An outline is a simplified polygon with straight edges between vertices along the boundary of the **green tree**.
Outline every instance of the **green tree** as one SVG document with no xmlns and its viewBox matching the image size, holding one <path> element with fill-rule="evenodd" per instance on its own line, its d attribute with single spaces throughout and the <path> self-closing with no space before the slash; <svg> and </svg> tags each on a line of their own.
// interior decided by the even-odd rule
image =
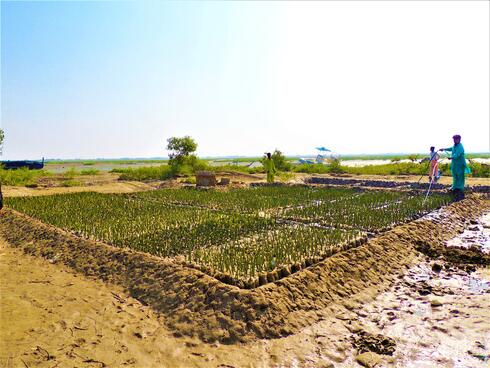
<svg viewBox="0 0 490 368">
<path fill-rule="evenodd" d="M 272 159 L 274 163 L 276 170 L 283 171 L 290 171 L 291 167 L 291 165 L 286 159 L 286 158 L 280 150 L 276 149 L 271 156 Z"/>
<path fill-rule="evenodd" d="M 334 158 L 333 160 L 332 158 L 330 165 L 328 166 L 329 170 L 329 172 L 338 174 L 345 173 L 345 171 L 342 167 L 341 164 L 341 160 L 338 158 Z"/>
<path fill-rule="evenodd" d="M 416 162 L 418 158 L 418 155 L 414 154 L 412 154 L 408 156 L 408 159 L 412 162 Z"/>
<path fill-rule="evenodd" d="M 3 129 L 0 128 L 0 156 L 3 152 L 3 147 L 4 137 L 4 133 Z"/>
<path fill-rule="evenodd" d="M 197 144 L 194 139 L 189 136 L 182 137 L 172 137 L 167 140 L 167 149 L 169 152 L 169 165 L 171 168 L 174 175 L 180 174 L 189 175 L 198 170 L 202 170 L 206 168 L 206 163 L 198 158 L 194 153 L 197 149 Z"/>
<path fill-rule="evenodd" d="M 170 151 L 169 156 L 170 162 L 183 162 L 184 159 L 192 154 L 197 150 L 197 144 L 194 139 L 189 136 L 182 137 L 172 137 L 167 140 L 167 150 Z"/>
</svg>

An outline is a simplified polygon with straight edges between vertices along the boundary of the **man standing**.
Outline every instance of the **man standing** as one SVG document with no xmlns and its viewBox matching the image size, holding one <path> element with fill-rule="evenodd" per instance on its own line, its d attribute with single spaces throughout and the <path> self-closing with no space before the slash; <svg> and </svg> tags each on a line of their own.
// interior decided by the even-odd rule
<svg viewBox="0 0 490 368">
<path fill-rule="evenodd" d="M 452 190 L 456 201 L 464 199 L 465 174 L 467 171 L 467 167 L 465 157 L 464 149 L 461 143 L 461 135 L 454 135 L 453 138 L 454 143 L 453 147 L 445 148 L 438 150 L 441 151 L 447 151 L 451 152 L 451 157 L 448 159 L 452 160 L 451 165 L 451 170 L 453 179 Z"/>
<path fill-rule="evenodd" d="M 267 153 L 266 156 L 262 162 L 264 167 L 267 174 L 267 182 L 269 183 L 273 183 L 274 181 L 274 175 L 276 172 L 275 166 L 271 156 L 271 153 Z"/>
</svg>

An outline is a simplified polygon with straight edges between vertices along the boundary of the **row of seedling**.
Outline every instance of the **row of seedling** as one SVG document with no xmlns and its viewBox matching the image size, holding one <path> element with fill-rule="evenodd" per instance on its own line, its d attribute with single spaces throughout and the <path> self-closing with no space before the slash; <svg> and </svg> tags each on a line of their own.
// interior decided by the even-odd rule
<svg viewBox="0 0 490 368">
<path fill-rule="evenodd" d="M 204 249 L 200 247 L 190 254 L 187 260 L 196 265 L 205 266 L 204 271 L 209 273 L 213 270 L 218 273 L 212 275 L 228 283 L 240 285 L 240 281 L 247 285 L 261 285 L 288 275 L 313 264 L 340 251 L 345 250 L 351 247 L 360 245 L 367 241 L 366 234 L 354 230 L 348 231 L 333 229 L 326 229 L 308 226 L 298 226 L 282 225 L 270 231 L 259 233 L 253 236 L 240 239 L 214 247 Z"/>
<path fill-rule="evenodd" d="M 162 189 L 129 195 L 135 199 L 170 204 L 183 204 L 200 208 L 206 208 L 228 212 L 256 213 L 261 211 L 305 205 L 319 201 L 326 201 L 345 196 L 353 196 L 353 191 L 349 189 L 335 189 L 313 188 L 302 186 L 288 186 L 284 187 L 260 187 L 248 189 L 243 188 L 226 190 L 211 190 L 190 188 L 180 189 Z"/>
<path fill-rule="evenodd" d="M 408 194 L 393 192 L 389 193 L 376 191 L 371 192 L 365 192 L 353 199 L 345 197 L 333 202 L 323 203 L 317 206 L 310 206 L 302 208 L 295 208 L 281 212 L 281 217 L 285 219 L 308 223 L 316 223 L 327 227 L 349 229 L 358 229 L 371 232 L 379 232 L 390 228 L 396 225 L 416 218 L 424 214 L 449 203 L 450 199 L 448 195 L 433 195 L 425 201 L 423 196 L 412 196 Z"/>
<path fill-rule="evenodd" d="M 423 196 L 414 196 L 409 193 L 298 187 L 259 187 L 251 189 L 236 189 L 225 191 L 186 189 L 164 189 L 127 195 L 84 193 L 25 198 L 7 198 L 6 205 L 49 224 L 71 231 L 83 237 L 164 257 L 182 256 L 189 263 L 226 282 L 245 287 L 252 287 L 286 276 L 344 249 L 365 242 L 367 232 L 378 232 L 402 222 L 410 220 L 449 202 L 449 196 L 432 195 L 425 201 Z"/>
</svg>

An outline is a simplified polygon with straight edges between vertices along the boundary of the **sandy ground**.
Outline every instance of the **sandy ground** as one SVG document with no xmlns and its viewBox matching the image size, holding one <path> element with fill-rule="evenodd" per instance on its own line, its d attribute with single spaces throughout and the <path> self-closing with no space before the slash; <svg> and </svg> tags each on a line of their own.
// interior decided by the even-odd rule
<svg viewBox="0 0 490 368">
<path fill-rule="evenodd" d="M 300 362 L 314 367 L 321 360 L 329 366 L 317 353 L 315 328 L 308 329 L 304 333 L 277 340 L 263 340 L 247 345 L 204 344 L 197 340 L 184 337 L 176 337 L 164 327 L 161 318 L 150 309 L 131 297 L 125 296 L 119 288 L 75 274 L 65 267 L 28 256 L 8 246 L 2 239 L 0 249 L 0 271 L 1 287 L 0 314 L 0 367 L 122 367 L 253 367 L 294 366 Z M 343 321 L 333 318 L 327 325 L 329 330 Z"/>
<path fill-rule="evenodd" d="M 490 269 L 482 269 L 470 274 L 457 268 L 443 266 L 441 271 L 433 270 L 434 261 L 427 260 L 421 256 L 416 264 L 395 282 L 390 289 L 359 309 L 354 309 L 348 299 L 343 306 L 332 306 L 328 317 L 293 335 L 283 338 L 236 345 L 204 344 L 194 339 L 174 336 L 164 326 L 162 318 L 136 300 L 125 295 L 118 287 L 76 274 L 68 268 L 23 254 L 1 240 L 0 245 L 0 366 L 11 367 L 225 367 L 357 367 L 358 352 L 353 345 L 368 346 L 370 336 L 391 338 L 394 342 L 395 351 L 377 351 L 383 354 L 369 353 L 368 357 L 375 367 L 473 367 L 489 368 L 490 361 Z M 463 237 L 479 241 L 483 229 L 490 226 L 488 213 L 481 218 L 486 221 L 475 229 L 472 237 L 466 230 Z"/>
<path fill-rule="evenodd" d="M 173 187 L 183 185 L 187 185 L 184 178 L 180 178 L 176 180 L 156 181 L 146 183 L 137 181 L 118 181 L 118 174 L 103 173 L 102 174 L 89 176 L 76 176 L 73 181 L 79 182 L 81 185 L 66 187 L 62 187 L 62 181 L 54 182 L 52 178 L 47 178 L 45 183 L 36 188 L 30 188 L 18 186 L 2 186 L 2 192 L 5 197 L 32 196 L 85 192 L 89 191 L 103 193 L 130 193 L 155 189 L 161 187 Z M 247 174 L 236 174 L 224 173 L 216 176 L 219 178 L 224 177 L 230 178 L 234 186 L 240 186 L 252 182 L 265 181 L 265 176 L 260 174 L 255 175 Z"/>
<path fill-rule="evenodd" d="M 190 339 L 175 338 L 163 326 L 157 315 L 136 300 L 126 296 L 117 287 L 78 275 L 61 266 L 28 256 L 8 246 L 3 241 L 0 251 L 1 306 L 0 323 L 0 347 L 1 367 L 9 366 L 46 367 L 117 367 L 121 366 L 142 367 L 201 367 L 208 357 L 203 351 L 217 349 L 206 345 L 206 349 L 194 349 L 198 342 Z M 229 357 L 228 362 L 233 362 L 234 358 Z M 222 361 L 228 360 L 223 356 Z"/>
<path fill-rule="evenodd" d="M 91 185 L 68 187 L 49 187 L 45 188 L 41 187 L 37 188 L 31 188 L 12 186 L 3 186 L 2 190 L 4 197 L 32 196 L 71 193 L 92 191 L 102 193 L 129 193 L 153 189 L 153 186 L 146 183 L 133 181 L 113 181 L 98 183 L 94 183 Z"/>
<path fill-rule="evenodd" d="M 154 189 L 161 186 L 167 186 L 184 185 L 183 181 L 176 181 L 154 182 L 148 183 L 133 181 L 119 181 L 116 174 L 105 173 L 93 176 L 81 176 L 73 179 L 83 184 L 80 186 L 64 187 L 59 183 L 53 183 L 48 179 L 49 182 L 46 187 L 31 188 L 12 186 L 2 186 L 3 197 L 32 196 L 59 194 L 92 191 L 102 193 L 129 193 Z M 377 180 L 411 182 L 417 182 L 421 176 L 402 176 L 398 175 L 394 176 L 376 175 L 354 175 L 344 174 L 338 175 L 318 174 L 314 176 L 323 177 L 350 178 L 361 180 Z M 265 182 L 265 174 L 239 174 L 225 173 L 217 176 L 220 177 L 227 177 L 237 186 L 244 185 L 254 182 Z M 466 178 L 466 185 L 490 185 L 490 179 L 486 178 Z M 286 181 L 290 183 L 303 184 L 305 178 L 311 177 L 311 174 L 297 173 Z M 441 177 L 439 183 L 449 186 L 452 182 L 452 177 Z M 422 178 L 422 182 L 427 178 Z"/>
</svg>

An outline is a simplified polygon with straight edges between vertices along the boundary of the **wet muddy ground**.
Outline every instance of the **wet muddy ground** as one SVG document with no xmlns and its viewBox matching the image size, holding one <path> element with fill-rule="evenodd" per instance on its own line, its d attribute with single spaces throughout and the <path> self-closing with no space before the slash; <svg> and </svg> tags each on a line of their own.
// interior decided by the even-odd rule
<svg viewBox="0 0 490 368">
<path fill-rule="evenodd" d="M 380 360 L 379 367 L 489 367 L 490 357 L 490 275 L 487 270 L 472 274 L 454 268 L 444 269 L 438 272 L 432 270 L 431 263 L 424 261 L 414 267 L 387 292 L 379 296 L 374 302 L 355 312 L 358 317 L 353 332 L 367 331 L 372 334 L 379 334 L 391 338 L 397 344 L 393 352 L 376 355 Z M 347 367 L 352 361 L 351 357 L 345 363 Z"/>
<path fill-rule="evenodd" d="M 386 292 L 378 296 L 375 301 L 354 312 L 357 317 L 352 330 L 359 338 L 359 332 L 367 331 L 372 334 L 380 334 L 396 341 L 396 349 L 388 354 L 375 355 L 379 367 L 483 367 L 488 368 L 490 364 L 490 268 L 479 268 L 472 272 L 457 266 L 434 260 L 421 258 L 420 262 L 415 265 Z M 483 247 L 487 252 L 490 241 L 490 214 L 486 214 L 477 222 L 471 225 L 459 236 L 447 242 L 446 246 L 474 246 Z M 338 366 L 349 366 L 353 361 L 352 357 Z"/>
</svg>

